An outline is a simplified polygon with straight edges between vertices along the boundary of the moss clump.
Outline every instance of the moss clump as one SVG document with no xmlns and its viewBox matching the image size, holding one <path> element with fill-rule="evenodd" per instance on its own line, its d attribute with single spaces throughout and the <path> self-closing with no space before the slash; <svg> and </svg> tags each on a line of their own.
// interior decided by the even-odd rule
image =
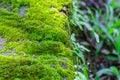
<svg viewBox="0 0 120 80">
<path fill-rule="evenodd" d="M 68 5 L 71 1 L 72 0 L 21 0 L 5 0 L 1 1 L 3 7 L 1 8 L 0 9 L 0 37 L 5 38 L 5 42 L 4 46 L 2 43 L 2 49 L 0 49 L 0 80 L 65 80 L 65 79 L 69 80 L 73 80 L 74 78 L 73 71 L 74 73 L 72 58 L 72 52 L 69 47 L 70 46 L 69 35 L 66 29 L 67 17 L 64 13 L 60 12 L 64 6 Z M 25 7 L 25 10 L 21 11 L 21 7 Z M 25 15 L 21 15 L 21 13 L 23 14 Z M 9 9 L 5 8 L 8 7 Z"/>
<path fill-rule="evenodd" d="M 39 22 L 39 25 L 35 24 L 32 24 L 28 21 L 22 18 L 18 15 L 14 13 L 11 13 L 4 9 L 3 9 L 1 10 L 0 11 L 0 16 L 1 14 L 0 19 L 1 28 L 2 27 L 4 27 L 4 29 L 6 29 L 6 27 L 5 27 L 1 25 L 5 25 L 11 27 L 13 27 L 10 29 L 12 30 L 12 28 L 18 28 L 20 31 L 21 32 L 25 33 L 29 36 L 27 36 L 28 39 L 40 41 L 45 40 L 49 40 L 58 41 L 62 42 L 67 45 L 69 44 L 69 38 L 68 33 L 63 29 L 65 28 L 58 27 L 61 25 L 51 26 L 53 25 L 47 25 L 47 23 L 45 22 L 46 24 L 43 25 L 42 23 L 41 26 Z M 18 32 L 11 32 L 12 34 L 16 34 Z M 49 22 L 49 19 L 47 22 L 54 24 L 55 23 Z M 7 31 L 8 30 L 3 30 L 5 31 L 3 32 Z M 63 25 L 61 26 L 63 27 Z M 15 31 L 17 31 L 16 29 Z M 5 32 L 7 33 L 9 32 Z M 24 35 L 23 33 L 22 35 Z M 54 18 L 54 15 L 53 16 Z"/>
<path fill-rule="evenodd" d="M 73 68 L 71 64 L 71 62 L 68 58 L 64 57 L 57 57 L 53 55 L 45 54 L 43 55 L 42 55 L 38 57 L 36 56 L 32 57 L 28 56 L 30 57 L 21 57 L 23 56 L 18 57 L 6 56 L 8 57 L 4 56 L 0 56 L 1 57 L 0 60 L 1 64 L 0 62 L 0 79 L 3 80 L 14 80 L 18 78 L 18 79 L 23 80 L 40 80 L 38 79 L 45 80 L 61 80 L 65 78 L 63 77 L 67 77 L 69 79 L 67 80 L 72 80 L 73 78 L 74 77 L 70 75 L 73 75 Z"/>
<path fill-rule="evenodd" d="M 52 41 L 44 41 L 40 43 L 40 49 L 39 47 L 40 53 L 44 54 L 47 53 L 61 56 L 72 57 L 72 54 L 70 49 L 65 47 L 63 44 L 64 43 Z"/>
<path fill-rule="evenodd" d="M 50 79 L 55 80 L 57 78 L 59 79 L 57 80 L 61 80 L 61 77 L 60 76 L 55 69 L 51 68 L 46 65 L 41 64 L 39 63 L 38 65 L 37 61 L 35 61 L 29 58 L 17 57 L 16 58 L 12 57 L 0 56 L 0 63 L 1 61 L 0 66 L 0 80 L 14 80 L 18 79 L 23 80 L 40 80 L 38 79 L 47 80 L 52 80 Z"/>
<path fill-rule="evenodd" d="M 49 54 L 47 53 L 52 54 L 53 54 L 57 56 L 65 56 L 70 58 L 71 56 L 72 58 L 72 54 L 70 49 L 65 47 L 63 43 L 54 41 L 46 41 L 38 42 L 34 41 L 24 40 L 25 41 L 14 42 L 16 41 L 12 42 L 14 41 L 10 42 L 9 41 L 6 45 L 5 43 L 5 48 L 1 50 L 3 51 L 1 52 L 9 52 L 13 53 L 9 55 L 13 55 L 15 54 L 24 55 L 22 54 L 30 55 L 34 55 L 32 54 L 36 55 Z"/>
<path fill-rule="evenodd" d="M 23 31 L 19 29 L 6 26 L 7 25 L 2 26 L 4 25 L 0 25 L 0 35 L 5 37 L 8 41 L 17 41 L 22 39 L 26 39 L 27 38 L 27 34 L 23 34 Z"/>
<path fill-rule="evenodd" d="M 71 59 L 67 58 L 68 57 L 56 56 L 52 54 L 44 54 L 37 58 L 37 59 L 40 63 L 44 63 L 44 65 L 47 65 L 49 67 L 54 68 L 61 77 L 61 79 L 60 80 L 64 79 L 63 80 L 64 80 L 65 77 L 67 77 L 68 80 L 73 80 L 74 76 L 71 75 L 74 75 L 74 71 L 73 66 L 71 63 L 72 63 Z M 57 80 L 56 78 L 55 80 Z"/>
</svg>

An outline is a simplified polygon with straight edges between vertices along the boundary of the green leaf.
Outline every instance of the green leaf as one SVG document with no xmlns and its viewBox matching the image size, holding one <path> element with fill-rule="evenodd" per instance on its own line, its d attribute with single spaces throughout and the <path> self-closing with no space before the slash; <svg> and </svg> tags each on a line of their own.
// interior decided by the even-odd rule
<svg viewBox="0 0 120 80">
<path fill-rule="evenodd" d="M 103 74 L 112 75 L 114 74 L 112 73 L 111 69 L 105 68 L 106 69 L 102 69 L 95 74 L 99 77 L 103 75 Z"/>
<path fill-rule="evenodd" d="M 117 67 L 113 66 L 111 67 L 110 68 L 113 74 L 118 75 L 119 75 L 119 72 Z"/>
<path fill-rule="evenodd" d="M 117 22 L 113 24 L 112 28 L 116 28 L 120 26 L 120 20 L 117 21 Z"/>
<path fill-rule="evenodd" d="M 75 42 L 76 41 L 74 32 L 71 36 L 71 40 Z"/>
<path fill-rule="evenodd" d="M 107 59 L 112 60 L 118 60 L 118 57 L 117 56 L 109 55 L 108 54 Z"/>
<path fill-rule="evenodd" d="M 87 80 L 87 79 L 83 73 L 79 72 L 77 72 L 77 75 L 74 80 Z"/>
<path fill-rule="evenodd" d="M 99 52 L 101 49 L 104 41 L 101 41 L 97 46 L 97 50 L 95 52 L 96 56 L 100 55 L 99 54 Z"/>
<path fill-rule="evenodd" d="M 78 43 L 77 44 L 78 48 L 82 51 L 85 51 L 90 52 L 90 50 L 83 46 Z"/>
<path fill-rule="evenodd" d="M 99 35 L 95 32 L 94 31 L 95 38 L 98 44 L 100 42 L 99 39 Z"/>
<path fill-rule="evenodd" d="M 83 72 L 85 76 L 87 79 L 88 80 L 88 75 L 87 68 L 86 64 L 83 68 Z"/>
<path fill-rule="evenodd" d="M 119 6 L 120 2 L 120 0 L 112 0 L 112 4 L 111 4 L 113 8 L 120 8 L 120 4 Z"/>
<path fill-rule="evenodd" d="M 98 78 L 103 75 L 104 74 L 111 75 L 109 76 L 113 75 L 117 76 L 118 80 L 120 76 L 120 74 L 117 67 L 113 66 L 109 68 L 102 69 L 96 73 L 96 78 Z M 100 79 L 98 79 L 98 80 L 99 80 Z"/>
</svg>

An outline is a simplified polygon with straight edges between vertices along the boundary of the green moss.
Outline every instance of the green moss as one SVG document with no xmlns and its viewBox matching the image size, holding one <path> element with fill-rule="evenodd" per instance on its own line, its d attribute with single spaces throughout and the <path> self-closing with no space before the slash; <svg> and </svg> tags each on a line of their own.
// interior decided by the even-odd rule
<svg viewBox="0 0 120 80">
<path fill-rule="evenodd" d="M 28 36 L 25 34 L 23 34 L 23 31 L 19 29 L 15 28 L 12 28 L 5 25 L 3 26 L 4 25 L 0 25 L 0 35 L 5 37 L 7 40 L 12 41 L 18 41 L 22 39 L 24 39 Z"/>
<path fill-rule="evenodd" d="M 19 78 L 21 80 L 38 80 L 43 78 L 45 80 L 49 80 L 47 79 L 51 80 L 55 80 L 57 78 L 58 80 L 62 80 L 60 79 L 60 75 L 55 71 L 57 70 L 50 68 L 47 66 L 42 64 L 38 64 L 34 61 L 33 61 L 30 59 L 19 57 L 21 58 L 17 57 L 18 58 L 10 57 L 0 56 L 1 57 L 0 60 L 1 64 L 0 62 L 0 79 L 3 80 L 16 80 L 14 79 Z"/>
<path fill-rule="evenodd" d="M 5 80 L 13 80 L 17 78 L 21 79 L 22 80 L 40 80 L 38 79 L 45 80 L 61 80 L 65 77 L 69 78 L 67 79 L 69 80 L 73 80 L 73 76 L 69 76 L 72 75 L 73 75 L 73 67 L 71 65 L 71 61 L 68 61 L 70 60 L 64 57 L 59 57 L 59 58 L 55 56 L 51 55 L 42 55 L 38 57 L 37 56 L 35 57 L 12 57 L 0 56 L 1 57 L 0 60 L 1 64 L 0 62 L 0 79 Z M 66 65 L 68 66 L 65 66 Z"/>
<path fill-rule="evenodd" d="M 70 49 L 65 47 L 61 42 L 49 41 L 44 41 L 40 43 L 40 50 L 39 48 L 40 52 L 40 53 L 44 54 L 47 53 L 61 56 L 71 57 L 72 55 L 71 50 Z"/>
<path fill-rule="evenodd" d="M 53 54 L 57 56 L 65 56 L 70 58 L 71 56 L 72 58 L 72 53 L 70 49 L 65 47 L 63 43 L 54 41 L 43 41 L 39 43 L 40 42 L 33 41 L 35 42 L 31 41 L 25 40 L 24 41 L 14 42 L 8 42 L 5 46 L 5 48 L 1 51 L 4 52 L 9 52 L 14 53 L 11 55 L 15 54 L 24 55 L 22 54 L 30 55 L 34 55 L 32 54 L 36 55 L 49 54 L 47 53 L 52 54 Z"/>
<path fill-rule="evenodd" d="M 73 80 L 74 78 L 75 77 L 70 75 L 74 75 L 74 70 L 72 62 L 69 58 L 57 56 L 57 57 L 51 54 L 46 54 L 48 55 L 44 54 L 42 55 L 36 59 L 39 60 L 40 63 L 44 63 L 44 65 L 48 65 L 46 66 L 51 67 L 55 69 L 55 71 L 56 69 L 58 74 L 59 72 L 59 74 L 62 78 L 62 79 L 66 77 L 67 77 L 68 80 Z"/>
<path fill-rule="evenodd" d="M 38 26 L 40 25 L 33 26 L 35 25 L 30 25 L 28 21 L 21 18 L 20 17 L 20 16 L 9 12 L 3 9 L 1 10 L 0 11 L 1 12 L 0 15 L 1 15 L 0 20 L 1 24 L 4 25 L 15 28 L 19 28 L 19 31 L 20 29 L 23 33 L 27 33 L 29 37 L 28 38 L 32 40 L 42 41 L 43 40 L 49 40 L 58 41 L 62 42 L 67 45 L 69 44 L 69 37 L 67 32 L 63 29 L 58 26 L 51 26 L 46 24 L 44 25 Z M 17 32 L 12 32 L 12 34 L 14 34 Z M 47 21 L 50 23 L 52 22 Z M 11 37 L 10 34 L 9 37 Z M 52 24 L 54 24 L 53 22 Z"/>
<path fill-rule="evenodd" d="M 0 2 L 2 2 L 3 6 L 7 6 L 11 9 L 9 11 L 5 8 L 0 8 L 0 37 L 2 36 L 6 41 L 3 49 L 0 49 L 0 76 L 0 80 L 65 80 L 65 79 L 69 80 L 73 80 L 74 78 L 74 71 L 72 59 L 72 52 L 69 47 L 70 47 L 70 40 L 69 42 L 70 37 L 68 33 L 69 29 L 66 30 L 67 27 L 66 24 L 68 20 L 66 14 L 60 12 L 64 6 L 68 5 L 71 1 L 72 0 L 4 0 Z M 25 6 L 29 6 L 26 10 L 26 14 L 22 16 L 20 14 L 20 8 Z"/>
<path fill-rule="evenodd" d="M 38 47 L 40 47 L 38 42 L 28 41 L 30 40 L 23 40 L 25 41 L 13 42 L 9 42 L 6 44 L 4 50 L 3 48 L 3 52 L 9 52 L 13 53 L 9 55 L 19 55 L 17 54 L 22 55 L 27 55 L 25 56 L 29 55 L 38 54 L 40 52 L 40 48 Z"/>
</svg>

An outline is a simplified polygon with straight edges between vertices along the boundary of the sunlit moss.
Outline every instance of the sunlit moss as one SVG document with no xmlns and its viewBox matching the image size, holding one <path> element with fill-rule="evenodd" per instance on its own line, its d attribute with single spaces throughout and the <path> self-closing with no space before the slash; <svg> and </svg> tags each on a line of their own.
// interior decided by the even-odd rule
<svg viewBox="0 0 120 80">
<path fill-rule="evenodd" d="M 70 75 L 73 75 L 73 68 L 71 64 L 71 62 L 68 58 L 62 57 L 58 57 L 51 55 L 47 54 L 46 56 L 45 54 L 38 57 L 36 56 L 26 57 L 14 57 L 10 56 L 8 57 L 4 56 L 0 56 L 1 57 L 0 60 L 1 64 L 0 62 L 0 79 L 5 80 L 5 79 L 10 80 L 12 80 L 18 78 L 22 80 L 30 80 L 28 79 L 32 80 L 32 79 L 36 80 L 40 79 L 47 80 L 61 80 L 65 78 L 66 77 L 68 78 L 66 79 L 73 80 L 73 76 Z"/>
<path fill-rule="evenodd" d="M 65 79 L 69 80 L 73 80 L 74 78 L 73 71 L 74 73 L 72 58 L 72 52 L 69 47 L 70 47 L 69 34 L 66 29 L 66 24 L 68 20 L 66 14 L 62 12 L 61 11 L 63 7 L 68 5 L 71 1 L 72 0 L 3 0 L 2 3 L 3 6 L 7 6 L 11 9 L 7 11 L 6 7 L 0 8 L 0 37 L 2 37 L 6 39 L 4 47 L 0 53 L 0 80 L 63 80 Z M 20 14 L 20 8 L 27 6 L 26 11 L 26 12 L 22 17 Z"/>
<path fill-rule="evenodd" d="M 49 80 L 53 79 L 51 80 L 56 80 L 56 77 L 58 80 L 62 80 L 59 78 L 61 78 L 60 76 L 54 68 L 51 68 L 46 65 L 41 64 L 43 63 L 40 64 L 40 62 L 38 65 L 37 61 L 35 61 L 29 58 L 15 57 L 17 58 L 12 57 L 0 56 L 0 63 L 1 61 L 0 66 L 0 79 L 3 80 L 13 80 L 17 79 L 24 80 L 38 80 L 43 78 L 45 80 L 49 79 Z"/>
<path fill-rule="evenodd" d="M 20 29 L 14 28 L 9 27 L 5 25 L 3 26 L 4 25 L 0 25 L 0 35 L 5 37 L 6 39 L 10 41 L 10 40 L 13 41 L 17 41 L 22 39 L 26 39 L 27 35 L 22 33 L 24 32 Z"/>
</svg>

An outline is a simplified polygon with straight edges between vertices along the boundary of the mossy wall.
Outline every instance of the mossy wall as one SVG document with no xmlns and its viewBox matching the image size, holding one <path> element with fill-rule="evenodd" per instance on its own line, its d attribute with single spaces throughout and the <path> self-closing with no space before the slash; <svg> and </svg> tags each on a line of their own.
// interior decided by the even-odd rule
<svg viewBox="0 0 120 80">
<path fill-rule="evenodd" d="M 0 80 L 73 80 L 74 78 L 74 71 L 72 59 L 72 52 L 69 47 L 70 47 L 70 41 L 69 32 L 68 34 L 69 27 L 65 25 L 67 25 L 67 19 L 68 21 L 66 14 L 62 11 L 63 7 L 69 5 L 71 2 L 71 0 L 4 0 L 0 1 Z"/>
</svg>

